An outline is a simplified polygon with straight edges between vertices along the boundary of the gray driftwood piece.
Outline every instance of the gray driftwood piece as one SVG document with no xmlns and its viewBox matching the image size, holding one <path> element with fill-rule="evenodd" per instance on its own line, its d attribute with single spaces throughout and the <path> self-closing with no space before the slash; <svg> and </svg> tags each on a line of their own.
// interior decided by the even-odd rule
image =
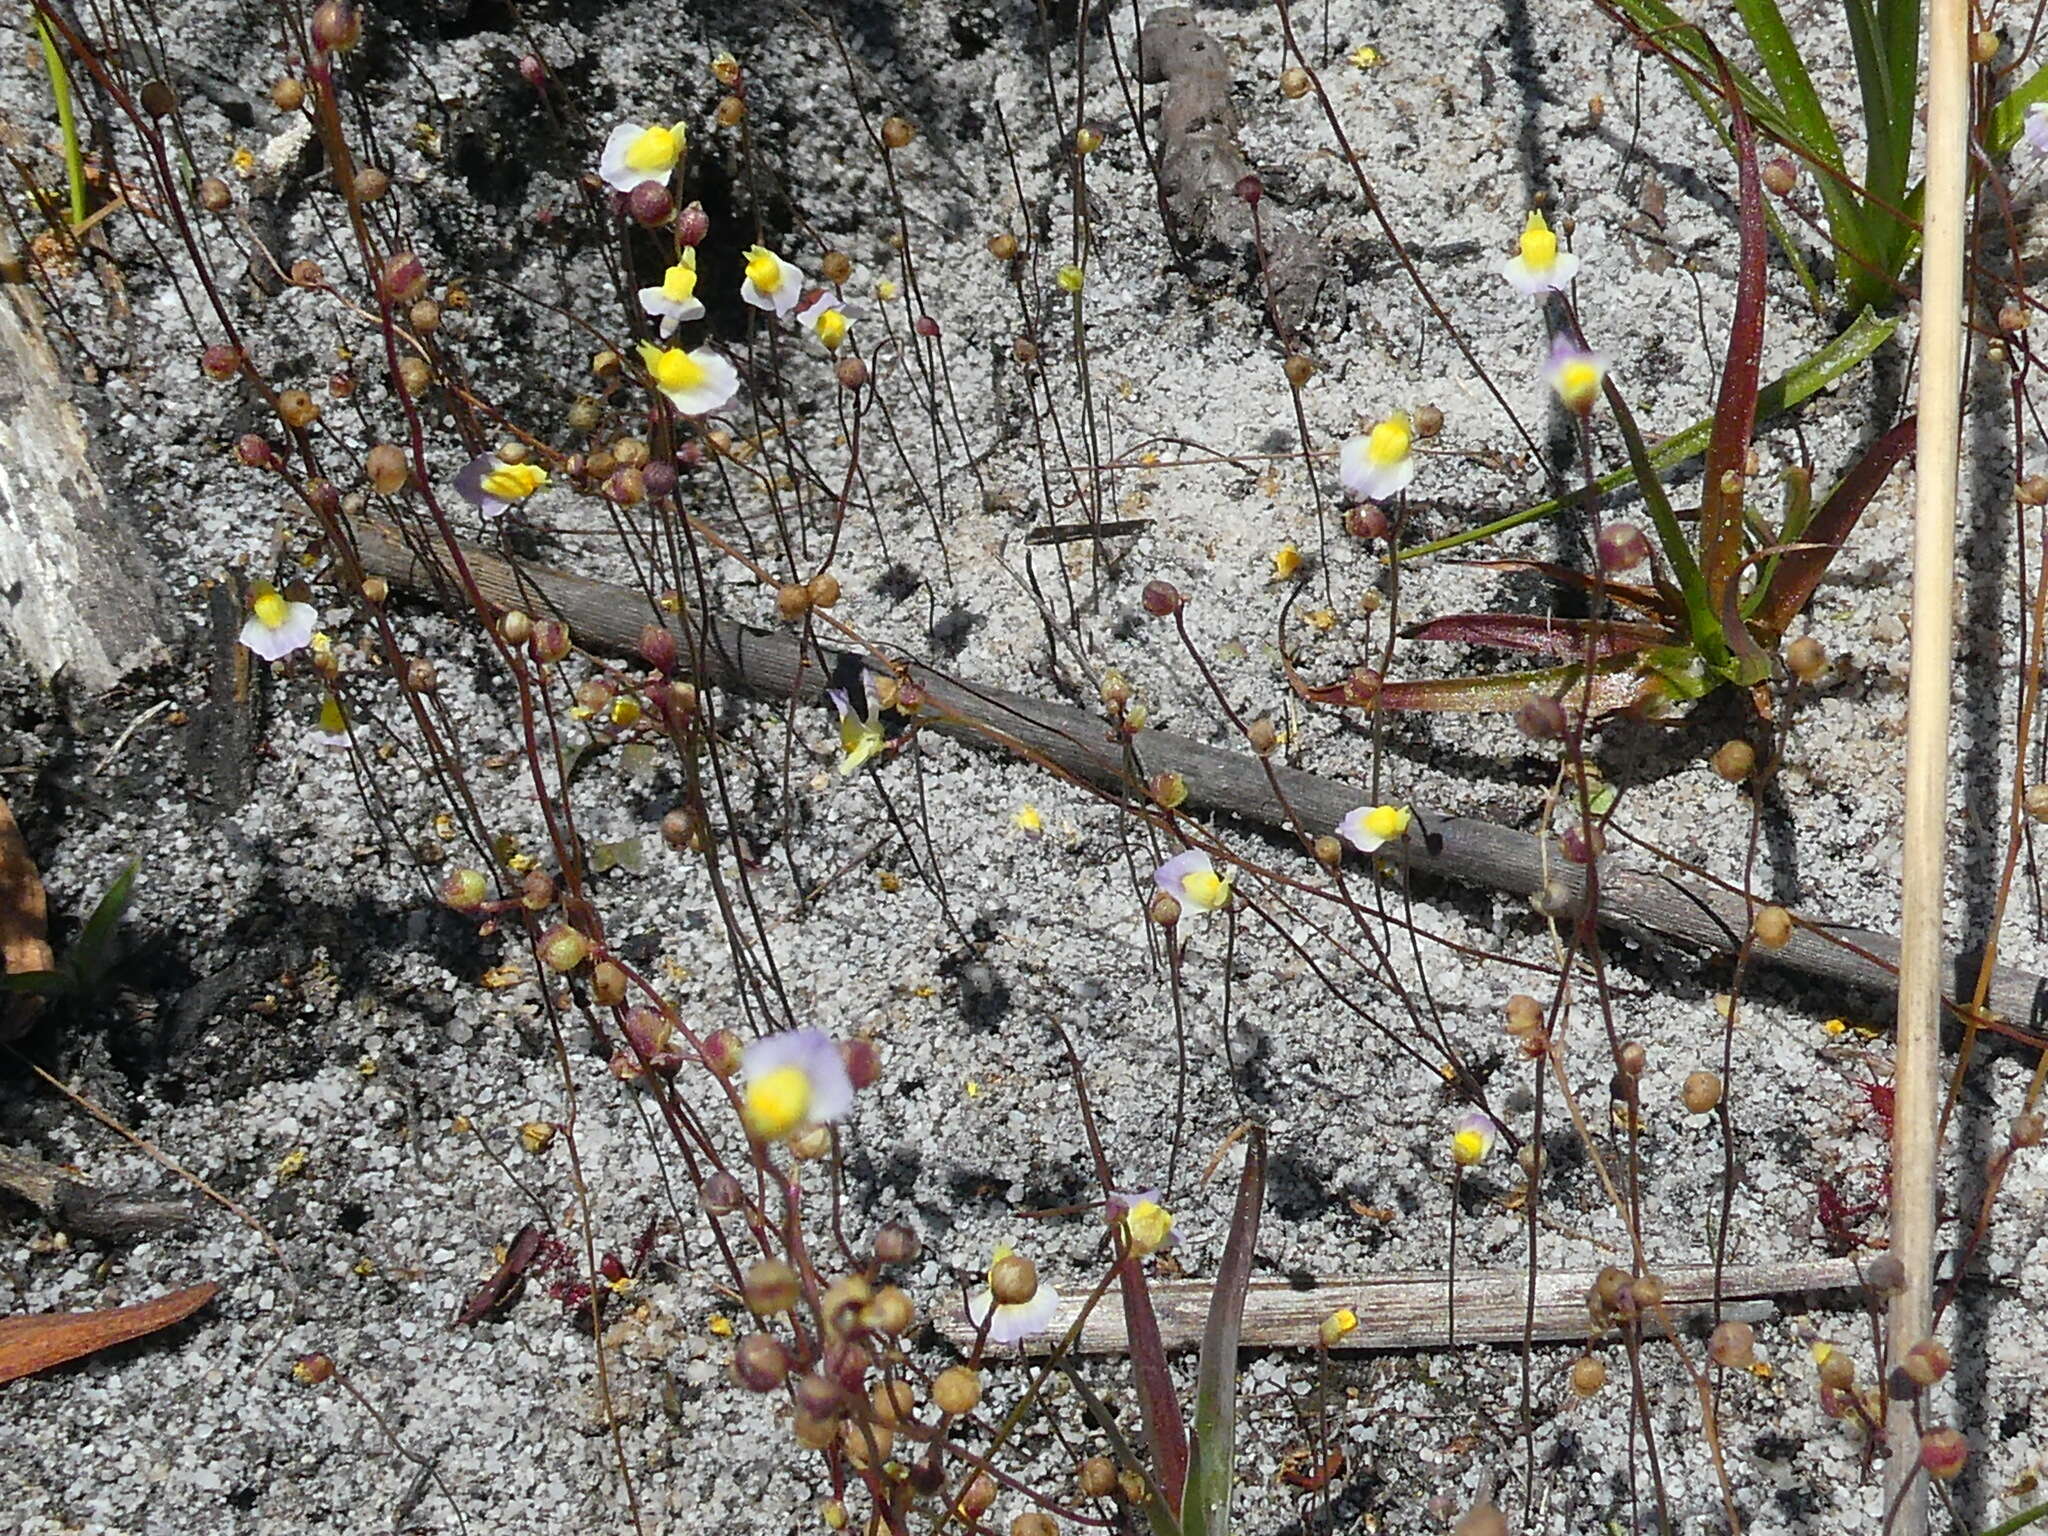
<svg viewBox="0 0 2048 1536">
<path fill-rule="evenodd" d="M 1104 719 L 1079 709 L 957 679 L 913 661 L 901 668 L 929 697 L 922 728 L 1034 755 L 1078 779 L 1147 803 Z M 1143 774 L 1177 771 L 1188 785 L 1184 812 L 1218 812 L 1312 835 L 1330 831 L 1360 800 L 1358 787 L 1275 763 L 1271 772 L 1252 755 L 1147 730 L 1133 744 Z M 1444 814 L 1416 805 L 1416 827 L 1405 840 L 1382 851 L 1415 872 L 1528 897 L 1544 889 L 1548 908 L 1567 921 L 1586 911 L 1585 871 L 1563 863 L 1535 837 L 1479 818 Z M 560 616 L 583 647 L 599 654 L 634 655 L 644 625 L 664 618 L 638 590 L 532 565 L 513 566 L 485 549 L 464 544 L 463 556 L 489 603 Z M 698 681 L 767 698 L 821 704 L 836 669 L 871 663 L 831 646 L 805 647 L 793 631 L 763 632 L 721 620 L 684 627 L 669 619 Z M 1672 940 L 1724 955 L 1737 949 L 1749 923 L 1743 895 L 1669 874 L 1623 869 L 1611 855 L 1601 863 L 1597 923 L 1629 936 Z M 1895 937 L 1807 917 L 1782 949 L 1752 949 L 1753 963 L 1823 984 L 1895 997 L 1898 944 Z M 445 553 L 423 561 L 388 526 L 363 522 L 356 529 L 363 568 L 403 588 L 448 599 L 455 590 Z M 1987 1002 L 1994 1017 L 2032 1026 L 2048 983 L 2031 973 L 1999 966 Z M 1960 987 L 1974 985 L 1975 958 L 1966 954 L 1956 963 Z"/>
<path fill-rule="evenodd" d="M 37 1208 L 58 1229 L 82 1236 L 110 1241 L 134 1239 L 179 1226 L 193 1217 L 192 1202 L 183 1198 L 105 1191 L 72 1176 L 62 1168 L 0 1146 L 0 1187 Z"/>
<path fill-rule="evenodd" d="M 1159 129 L 1158 164 L 1164 213 L 1188 254 L 1224 282 L 1259 281 L 1253 210 L 1236 189 L 1253 168 L 1239 145 L 1240 120 L 1231 98 L 1231 76 L 1223 47 L 1203 30 L 1192 9 L 1173 5 L 1154 12 L 1142 28 L 1139 45 L 1141 81 L 1164 86 Z M 1316 242 L 1300 230 L 1271 198 L 1263 198 L 1256 216 L 1264 241 L 1274 315 L 1283 336 L 1302 329 L 1311 319 L 1329 283 L 1329 271 Z"/>
<path fill-rule="evenodd" d="M 1347 1351 L 1435 1348 L 1451 1344 L 1520 1343 L 1529 1315 L 1526 1273 L 1497 1270 L 1458 1276 L 1452 1329 L 1444 1274 L 1398 1273 L 1320 1278 L 1309 1288 L 1275 1280 L 1254 1280 L 1247 1295 L 1242 1336 L 1244 1348 L 1309 1349 L 1317 1346 L 1320 1326 L 1336 1309 L 1349 1307 L 1358 1317 L 1358 1327 L 1336 1346 Z M 1842 1259 L 1725 1268 L 1721 1277 L 1722 1317 L 1755 1322 L 1771 1316 L 1775 1299 L 1812 1291 L 1848 1289 L 1860 1284 L 1854 1261 Z M 1539 1273 L 1530 1338 L 1539 1342 L 1586 1340 L 1591 1332 L 1585 1298 L 1596 1277 L 1591 1271 Z M 1157 1281 L 1149 1286 L 1163 1343 L 1170 1352 L 1200 1347 L 1212 1286 L 1207 1280 Z M 1656 1271 L 1666 1284 L 1666 1303 L 1676 1324 L 1712 1311 L 1714 1273 L 1711 1266 Z M 1128 1350 L 1121 1305 L 1113 1291 L 1094 1305 L 1075 1347 L 1082 1354 L 1122 1354 Z M 1048 1354 L 1078 1318 L 1086 1297 L 1064 1296 L 1046 1333 L 1022 1346 L 1026 1354 Z M 939 1331 L 958 1348 L 970 1347 L 976 1332 L 961 1315 L 940 1318 Z"/>
<path fill-rule="evenodd" d="M 86 693 L 103 693 L 137 670 L 159 663 L 168 656 L 170 605 L 162 579 L 136 532 L 112 510 L 91 460 L 84 426 L 66 388 L 66 375 L 43 333 L 34 297 L 21 285 L 8 285 L 8 298 L 0 301 L 0 620 L 44 683 L 59 675 Z"/>
</svg>

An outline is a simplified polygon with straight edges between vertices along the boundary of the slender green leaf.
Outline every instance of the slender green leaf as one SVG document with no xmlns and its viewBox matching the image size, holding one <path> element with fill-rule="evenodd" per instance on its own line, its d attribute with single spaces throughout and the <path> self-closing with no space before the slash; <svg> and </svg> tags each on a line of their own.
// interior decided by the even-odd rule
<svg viewBox="0 0 2048 1536">
<path fill-rule="evenodd" d="M 64 957 L 63 966 L 81 984 L 90 983 L 104 968 L 110 958 L 113 939 L 128 905 L 139 869 L 139 860 L 131 860 L 102 896 Z"/>
<path fill-rule="evenodd" d="M 1897 317 L 1880 318 L 1867 309 L 1840 335 L 1760 390 L 1757 401 L 1758 419 L 1769 419 L 1790 410 L 1840 379 L 1871 356 L 1896 331 Z M 1484 525 L 1398 551 L 1394 559 L 1411 560 L 1471 544 L 1552 515 L 1566 507 L 1579 505 L 1581 498 L 1577 494 L 1538 503 Z M 1644 460 L 1653 472 L 1669 472 L 1700 454 L 1708 443 L 1715 419 L 1709 414 L 1659 443 Z M 1600 490 L 1608 492 L 1642 478 L 1642 470 L 1633 464 L 1601 476 L 1596 483 Z"/>
<path fill-rule="evenodd" d="M 1181 1506 L 1182 1526 L 1189 1536 L 1229 1536 L 1228 1518 L 1234 1475 L 1236 1381 L 1243 1314 L 1265 1193 L 1266 1141 L 1264 1129 L 1254 1126 L 1247 1138 L 1246 1160 L 1211 1301 L 1199 1356 L 1195 1418 L 1185 1495 Z"/>
<path fill-rule="evenodd" d="M 1997 1525 L 1982 1532 L 1979 1536 L 2015 1536 L 2029 1526 L 2048 1519 L 2048 1503 L 2041 1503 L 2022 1510 Z"/>
<path fill-rule="evenodd" d="M 1689 633 L 1703 656 L 1718 668 L 1728 655 L 1705 582 L 1626 401 L 1610 375 L 1602 387 L 1623 438 L 1639 488 L 1684 605 Z"/>
<path fill-rule="evenodd" d="M 2029 76 L 1991 109 L 1984 127 L 1985 148 L 1994 156 L 2002 156 L 2014 150 L 2024 135 L 2026 117 L 2031 105 L 2048 100 L 2048 65 L 2044 65 Z"/>
<path fill-rule="evenodd" d="M 1117 1264 L 1126 1334 L 1139 1396 L 1143 1429 L 1155 1473 L 1171 1514 L 1177 1519 L 1181 1516 L 1183 1492 L 1187 1482 L 1190 1452 L 1186 1428 L 1140 1260 L 1125 1255 Z"/>
<path fill-rule="evenodd" d="M 57 996 L 73 990 L 74 984 L 68 973 L 60 970 L 16 972 L 0 975 L 0 993 L 6 993 L 39 996 Z"/>
</svg>

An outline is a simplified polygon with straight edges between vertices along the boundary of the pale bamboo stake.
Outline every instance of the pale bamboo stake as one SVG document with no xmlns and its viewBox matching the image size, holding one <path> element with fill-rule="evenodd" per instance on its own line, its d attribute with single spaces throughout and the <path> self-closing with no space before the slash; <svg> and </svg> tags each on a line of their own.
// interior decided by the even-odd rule
<svg viewBox="0 0 2048 1536">
<path fill-rule="evenodd" d="M 1935 1219 L 1947 779 L 1951 701 L 1952 604 L 1961 389 L 1964 238 L 1970 96 L 1968 70 L 1969 13 L 1965 0 L 1930 0 L 1925 207 L 1920 299 L 1919 384 L 1910 679 L 1908 696 L 1900 966 L 1891 1187 L 1891 1252 L 1902 1264 L 1907 1284 L 1889 1305 L 1887 1378 L 1906 1350 L 1930 1331 Z M 1924 1536 L 1928 1518 L 1927 1487 L 1918 1474 L 1918 1436 L 1908 1402 L 1894 1400 L 1888 1414 L 1886 1486 L 1892 1536 Z"/>
</svg>

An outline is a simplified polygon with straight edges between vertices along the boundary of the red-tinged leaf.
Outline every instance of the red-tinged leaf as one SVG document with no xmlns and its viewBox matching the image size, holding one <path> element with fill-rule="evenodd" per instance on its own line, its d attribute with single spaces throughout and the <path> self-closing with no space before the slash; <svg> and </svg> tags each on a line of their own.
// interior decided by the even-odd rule
<svg viewBox="0 0 2048 1536">
<path fill-rule="evenodd" d="M 1635 653 L 1645 648 L 1682 643 L 1682 636 L 1665 627 L 1624 621 L 1576 619 L 1532 614 L 1477 613 L 1447 615 L 1410 627 L 1405 633 L 1410 639 L 1471 644 L 1565 659 L 1586 657 L 1589 642 L 1595 662 Z"/>
<path fill-rule="evenodd" d="M 1774 638 L 1783 634 L 1804 609 L 1827 568 L 1853 530 L 1865 509 L 1902 458 L 1913 448 L 1916 420 L 1910 415 L 1874 442 L 1842 479 L 1802 531 L 1798 547 L 1780 556 L 1754 620 L 1760 630 Z"/>
<path fill-rule="evenodd" d="M 1727 623 L 1731 608 L 1728 594 L 1743 564 L 1743 473 L 1755 429 L 1766 304 L 1767 229 L 1764 215 L 1754 127 L 1725 59 L 1702 35 L 1702 43 L 1711 54 L 1729 111 L 1731 132 L 1738 161 L 1738 212 L 1739 252 L 1734 311 L 1705 465 L 1698 563 L 1706 583 L 1709 607 Z M 1740 662 L 1754 646 L 1737 622 L 1728 630 L 1727 639 Z"/>
<path fill-rule="evenodd" d="M 1230 1497 L 1235 1478 L 1234 1454 L 1236 1381 L 1243 1315 L 1265 1194 L 1266 1144 L 1264 1128 L 1254 1127 L 1248 1137 L 1246 1160 L 1215 1283 L 1199 1355 L 1195 1425 L 1182 1522 L 1190 1536 L 1228 1536 Z"/>
<path fill-rule="evenodd" d="M 473 1325 L 500 1308 L 510 1299 L 541 1248 L 542 1232 L 535 1224 L 528 1224 L 517 1233 L 508 1248 L 506 1257 L 493 1274 L 459 1312 L 452 1326 Z"/>
<path fill-rule="evenodd" d="M 1127 1339 L 1138 1393 L 1145 1441 L 1152 1454 L 1154 1476 L 1169 1513 L 1179 1519 L 1188 1475 L 1189 1441 L 1141 1260 L 1126 1256 L 1117 1267 Z"/>
<path fill-rule="evenodd" d="M 1296 690 L 1306 701 L 1327 706 L 1446 713 L 1513 713 L 1533 692 L 1560 699 L 1569 708 L 1577 708 L 1582 697 L 1581 668 L 1575 665 L 1504 674 L 1446 679 L 1385 681 L 1375 689 L 1364 690 L 1354 681 L 1312 688 L 1296 682 Z M 1614 662 L 1596 673 L 1591 684 L 1590 710 L 1594 718 L 1624 712 L 1651 712 L 1671 694 L 1659 678 L 1642 674 L 1628 662 Z"/>
<path fill-rule="evenodd" d="M 1524 572 L 1539 575 L 1556 584 L 1594 596 L 1610 598 L 1616 603 L 1662 622 L 1675 621 L 1680 605 L 1671 597 L 1656 588 L 1605 579 L 1552 562 L 1505 558 L 1456 562 L 1466 567 L 1518 573 Z"/>
<path fill-rule="evenodd" d="M 45 895 L 33 858 L 4 798 L 0 798 L 0 972 L 10 975 L 53 975 L 54 959 L 47 938 Z M 22 1033 L 42 1003 L 28 994 L 24 984 L 23 995 L 0 999 L 0 1040 Z"/>
<path fill-rule="evenodd" d="M 189 1287 L 148 1302 L 105 1311 L 42 1314 L 0 1319 L 0 1383 L 37 1373 L 160 1330 L 184 1320 L 214 1297 L 219 1287 L 211 1282 Z"/>
</svg>

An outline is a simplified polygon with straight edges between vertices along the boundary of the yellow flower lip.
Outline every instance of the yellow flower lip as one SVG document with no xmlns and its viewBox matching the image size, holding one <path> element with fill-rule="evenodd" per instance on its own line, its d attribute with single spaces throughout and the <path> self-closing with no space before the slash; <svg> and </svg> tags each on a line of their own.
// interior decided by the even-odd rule
<svg viewBox="0 0 2048 1536">
<path fill-rule="evenodd" d="M 760 1140 L 773 1140 L 789 1134 L 803 1123 L 809 1111 L 812 1093 L 809 1078 L 799 1066 L 792 1064 L 779 1067 L 762 1075 L 746 1087 L 743 1110 L 748 1129 Z"/>
<path fill-rule="evenodd" d="M 480 487 L 485 494 L 502 501 L 513 502 L 523 500 L 531 496 L 546 484 L 548 475 L 545 469 L 530 463 L 501 464 L 487 472 L 480 481 Z"/>
<path fill-rule="evenodd" d="M 257 595 L 251 608 L 256 617 L 266 628 L 277 629 L 285 623 L 289 612 L 286 600 L 273 589 L 266 589 Z"/>
<path fill-rule="evenodd" d="M 1547 269 L 1554 264 L 1558 249 L 1558 241 L 1540 211 L 1531 210 L 1519 239 L 1519 250 L 1523 260 L 1537 270 Z"/>
<path fill-rule="evenodd" d="M 680 157 L 682 147 L 682 133 L 660 125 L 652 125 L 642 129 L 626 148 L 623 158 L 627 167 L 633 171 L 651 174 L 671 170 Z"/>
</svg>

